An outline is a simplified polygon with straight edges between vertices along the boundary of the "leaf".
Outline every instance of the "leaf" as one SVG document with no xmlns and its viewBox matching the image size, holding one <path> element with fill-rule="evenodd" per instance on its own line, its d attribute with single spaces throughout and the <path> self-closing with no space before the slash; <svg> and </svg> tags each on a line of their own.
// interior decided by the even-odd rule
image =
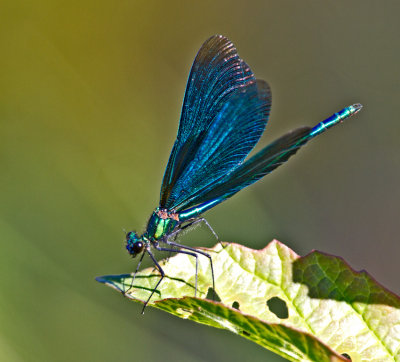
<svg viewBox="0 0 400 362">
<path fill-rule="evenodd" d="M 365 271 L 355 272 L 340 258 L 315 251 L 304 257 L 299 256 L 286 246 L 274 240 L 263 250 L 254 250 L 235 244 L 216 245 L 213 249 L 205 249 L 212 257 L 214 267 L 216 291 L 221 302 L 204 299 L 212 285 L 211 271 L 208 258 L 199 255 L 198 298 L 194 298 L 195 268 L 195 258 L 181 254 L 160 263 L 167 275 L 152 298 L 150 305 L 178 316 L 215 327 L 226 329 L 243 336 L 293 361 L 320 361 L 347 360 L 339 354 L 347 354 L 354 361 L 400 361 L 400 299 L 373 280 Z M 160 276 L 152 267 L 137 273 L 133 288 L 131 275 L 104 276 L 96 279 L 118 290 L 134 300 L 145 302 Z"/>
</svg>

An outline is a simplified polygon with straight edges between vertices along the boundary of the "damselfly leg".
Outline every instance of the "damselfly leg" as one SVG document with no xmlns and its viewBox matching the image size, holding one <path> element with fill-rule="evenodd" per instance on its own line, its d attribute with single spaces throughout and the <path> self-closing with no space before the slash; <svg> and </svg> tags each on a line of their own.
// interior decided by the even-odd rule
<svg viewBox="0 0 400 362">
<path fill-rule="evenodd" d="M 195 294 L 196 296 L 197 288 L 197 280 L 198 276 L 197 271 L 197 254 L 203 255 L 209 259 L 211 269 L 212 279 L 213 294 L 213 298 L 214 300 L 215 286 L 215 281 L 213 264 L 211 255 L 201 250 L 200 250 L 183 245 L 179 244 L 175 242 L 167 241 L 167 244 L 173 246 L 177 247 L 181 249 L 185 249 L 190 251 L 194 253 L 196 253 L 196 287 Z M 185 252 L 182 250 L 177 249 L 179 250 L 173 250 L 176 252 Z"/>
<path fill-rule="evenodd" d="M 135 271 L 132 277 L 131 283 L 128 289 L 122 293 L 125 295 L 133 288 L 133 283 L 135 279 L 136 275 L 138 271 L 142 261 L 144 257 L 145 253 L 142 253 L 142 254 L 139 261 Z"/>
</svg>

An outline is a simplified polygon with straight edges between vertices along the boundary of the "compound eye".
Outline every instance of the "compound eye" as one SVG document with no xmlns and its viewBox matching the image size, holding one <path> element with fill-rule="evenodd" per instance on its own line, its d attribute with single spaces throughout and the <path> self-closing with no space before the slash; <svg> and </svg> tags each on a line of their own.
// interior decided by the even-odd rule
<svg viewBox="0 0 400 362">
<path fill-rule="evenodd" d="M 144 247 L 144 243 L 140 241 L 139 241 L 135 243 L 134 243 L 133 247 L 133 251 L 137 254 L 141 252 L 142 251 Z"/>
<path fill-rule="evenodd" d="M 132 231 L 131 231 L 127 233 L 126 236 L 126 240 L 129 240 L 133 233 Z"/>
</svg>

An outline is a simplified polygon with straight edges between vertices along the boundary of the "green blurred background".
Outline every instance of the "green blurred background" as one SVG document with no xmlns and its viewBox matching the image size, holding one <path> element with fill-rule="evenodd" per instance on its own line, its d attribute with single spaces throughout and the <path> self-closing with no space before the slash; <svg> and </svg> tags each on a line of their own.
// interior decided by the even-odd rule
<svg viewBox="0 0 400 362">
<path fill-rule="evenodd" d="M 400 159 L 398 101 L 400 94 L 399 1 L 161 1 L 2 1 L 0 5 L 0 193 L 1 226 L 0 283 L 0 361 L 217 361 L 278 361 L 282 359 L 231 333 L 200 326 L 149 308 L 142 317 L 140 307 L 94 281 L 95 276 L 131 272 L 136 266 L 124 249 L 124 229 L 142 230 L 153 208 L 157 206 L 162 175 L 175 137 L 188 73 L 197 50 L 209 36 L 219 33 L 229 37 L 257 76 L 268 81 L 273 89 L 273 105 L 269 125 L 260 146 L 300 125 L 313 125 L 346 105 L 361 101 L 365 107 L 360 114 L 312 142 L 285 166 L 205 215 L 222 240 L 238 242 L 259 249 L 276 237 L 302 255 L 316 249 L 344 257 L 355 269 L 365 269 L 395 293 L 400 293 L 398 256 L 400 252 L 396 226 L 399 216 Z M 188 245 L 212 246 L 215 241 L 203 227 L 183 236 Z"/>
</svg>

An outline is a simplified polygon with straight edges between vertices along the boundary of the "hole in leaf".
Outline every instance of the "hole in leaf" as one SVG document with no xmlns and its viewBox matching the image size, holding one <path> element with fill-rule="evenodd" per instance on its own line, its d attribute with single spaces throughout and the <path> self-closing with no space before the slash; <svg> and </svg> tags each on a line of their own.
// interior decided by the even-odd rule
<svg viewBox="0 0 400 362">
<path fill-rule="evenodd" d="M 250 336 L 250 332 L 249 334 L 248 332 L 244 330 L 243 329 L 242 334 L 246 336 Z"/>
<path fill-rule="evenodd" d="M 343 353 L 342 356 L 350 360 L 351 362 L 351 358 L 347 353 Z"/>
<path fill-rule="evenodd" d="M 236 301 L 234 301 L 232 305 L 232 308 L 239 310 L 239 306 L 240 306 L 238 302 Z"/>
<path fill-rule="evenodd" d="M 215 301 L 220 302 L 221 300 L 218 295 L 213 288 L 210 287 L 208 290 L 206 298 L 207 299 Z"/>
<path fill-rule="evenodd" d="M 283 319 L 284 319 L 288 318 L 288 309 L 285 301 L 278 297 L 272 297 L 267 301 L 267 305 L 270 311 L 275 314 L 278 318 Z"/>
</svg>

